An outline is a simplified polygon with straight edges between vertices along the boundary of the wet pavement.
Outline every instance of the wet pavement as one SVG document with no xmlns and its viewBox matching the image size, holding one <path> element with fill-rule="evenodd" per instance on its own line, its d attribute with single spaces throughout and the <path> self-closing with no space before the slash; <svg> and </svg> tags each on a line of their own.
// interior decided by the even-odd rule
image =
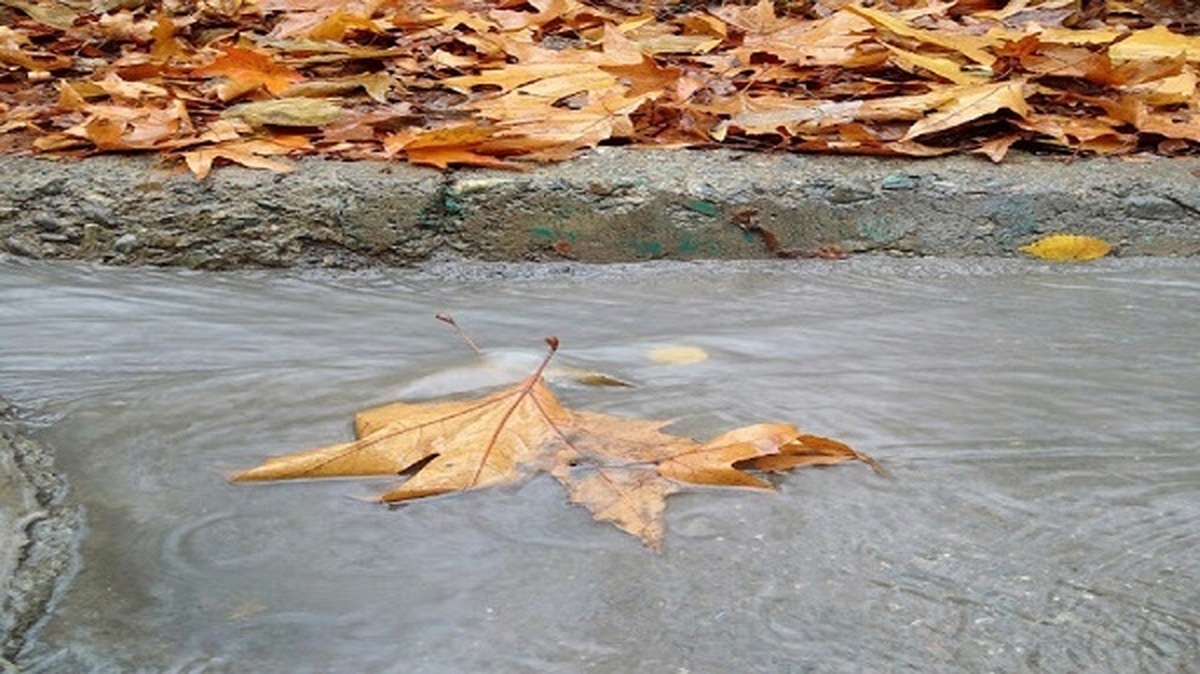
<svg viewBox="0 0 1200 674">
<path fill-rule="evenodd" d="M 1200 267 L 1188 260 L 1110 259 L 1079 266 L 1016 260 L 911 260 L 856 258 L 840 263 L 663 264 L 635 267 L 444 265 L 414 271 L 198 273 L 0 260 L 0 393 L 21 408 L 34 438 L 52 448 L 74 501 L 87 510 L 77 575 L 17 659 L 24 672 L 97 671 L 280 672 L 627 671 L 849 671 L 1184 671 L 1200 661 L 1200 467 L 1200 360 L 1194 335 L 1200 320 Z M 673 430 L 703 438 L 744 423 L 779 419 L 847 442 L 884 462 L 889 479 L 858 465 L 800 472 L 778 479 L 779 493 L 701 492 L 671 498 L 665 553 L 658 555 L 571 505 L 554 481 L 442 498 L 392 511 L 364 501 L 390 480 L 231 486 L 224 476 L 274 454 L 347 439 L 352 412 L 406 394 L 432 395 L 473 386 L 478 373 L 471 355 L 432 315 L 451 312 L 488 348 L 537 351 L 547 333 L 561 338 L 563 359 L 636 382 L 634 390 L 563 387 L 566 404 L 614 414 L 675 419 Z M 692 365 L 656 365 L 645 354 L 668 344 L 702 347 L 709 359 Z"/>
</svg>

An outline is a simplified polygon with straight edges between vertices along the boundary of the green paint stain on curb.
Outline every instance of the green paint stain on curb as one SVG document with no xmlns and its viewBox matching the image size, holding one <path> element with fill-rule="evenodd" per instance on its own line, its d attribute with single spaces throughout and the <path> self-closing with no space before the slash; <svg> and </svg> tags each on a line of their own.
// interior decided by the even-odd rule
<svg viewBox="0 0 1200 674">
<path fill-rule="evenodd" d="M 638 256 L 652 258 L 656 258 L 660 257 L 664 254 L 665 246 L 661 241 L 653 240 L 633 240 L 628 243 L 633 249 Z"/>
<path fill-rule="evenodd" d="M 693 237 L 689 235 L 684 235 L 677 244 L 677 250 L 679 253 L 690 254 L 699 251 L 700 247 L 700 243 Z"/>
<path fill-rule="evenodd" d="M 719 207 L 714 203 L 702 200 L 688 200 L 683 205 L 687 209 L 709 217 L 717 217 L 720 213 Z"/>
<path fill-rule="evenodd" d="M 542 242 L 550 242 L 565 241 L 571 244 L 577 243 L 577 232 L 560 230 L 556 227 L 542 226 L 536 226 L 529 229 L 529 233 L 531 237 Z"/>
<path fill-rule="evenodd" d="M 877 218 L 865 223 L 861 224 L 859 228 L 859 235 L 867 238 L 876 243 L 886 243 L 899 237 L 899 233 L 895 231 L 891 224 L 886 220 Z"/>
</svg>

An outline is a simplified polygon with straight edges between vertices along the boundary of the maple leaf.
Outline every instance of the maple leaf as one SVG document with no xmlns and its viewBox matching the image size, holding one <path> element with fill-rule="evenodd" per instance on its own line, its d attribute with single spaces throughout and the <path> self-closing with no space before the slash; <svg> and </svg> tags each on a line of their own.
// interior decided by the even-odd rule
<svg viewBox="0 0 1200 674">
<path fill-rule="evenodd" d="M 279 63 L 272 56 L 250 49 L 245 49 L 234 46 L 228 46 L 223 49 L 223 54 L 207 65 L 195 68 L 191 72 L 194 76 L 205 77 L 225 77 L 225 81 L 217 87 L 217 94 L 223 102 L 237 98 L 260 88 L 264 88 L 272 94 L 280 94 L 291 85 L 304 79 L 303 75 L 289 67 Z"/>
<path fill-rule="evenodd" d="M 263 141 L 291 126 L 323 128 L 322 142 L 295 151 L 347 159 L 398 158 L 443 168 L 460 164 L 513 168 L 506 160 L 559 160 L 604 143 L 685 147 L 715 143 L 756 143 L 796 152 L 923 156 L 954 151 L 979 152 L 998 162 L 1018 140 L 1063 151 L 1109 154 L 1154 148 L 1164 154 L 1193 153 L 1200 144 L 1200 40 L 1164 26 L 1131 29 L 1127 16 L 1084 30 L 1063 26 L 1064 0 L 858 3 L 836 0 L 805 5 L 775 1 L 639 3 L 628 0 L 442 0 L 416 4 L 387 0 L 272 0 L 157 4 L 131 9 L 105 2 L 84 13 L 79 2 L 0 0 L 8 22 L 0 28 L 0 61 L 22 84 L 0 89 L 1 132 L 24 129 L 8 147 L 46 152 L 152 150 L 175 153 L 253 133 Z M 336 104 L 296 101 L 231 110 L 231 101 L 298 98 L 339 99 Z M 230 151 L 250 164 L 280 166 L 260 155 Z M 238 116 L 256 128 L 229 135 L 225 129 Z M 1002 109 L 1010 112 L 1001 124 L 972 123 Z M 216 50 L 204 45 L 232 38 L 237 44 Z M 935 135 L 937 148 L 916 142 Z M 69 69 L 70 84 L 55 76 Z"/>
<path fill-rule="evenodd" d="M 224 159 L 251 168 L 267 169 L 281 173 L 292 172 L 295 167 L 289 163 L 271 158 L 305 148 L 308 144 L 307 140 L 299 137 L 282 137 L 278 136 L 271 140 L 262 139 L 225 142 L 183 153 L 188 168 L 202 181 L 210 172 L 216 159 Z"/>
<path fill-rule="evenodd" d="M 403 151 L 408 160 L 415 164 L 431 165 L 444 170 L 452 164 L 518 170 L 521 166 L 478 152 L 479 146 L 494 135 L 497 131 L 489 125 L 474 124 L 417 131 L 402 131 L 391 135 L 384 141 L 384 148 L 390 155 Z"/>
<path fill-rule="evenodd" d="M 404 482 L 378 497 L 381 502 L 398 502 L 513 483 L 543 471 L 552 475 L 567 489 L 571 501 L 590 510 L 598 520 L 607 521 L 642 540 L 650 548 L 662 547 L 666 497 L 691 486 L 771 488 L 771 484 L 752 472 L 789 470 L 803 465 L 827 465 L 849 461 L 875 462 L 840 442 L 802 433 L 788 423 L 757 424 L 729 431 L 705 443 L 662 432 L 667 422 L 620 418 L 600 413 L 569 410 L 558 401 L 542 376 L 559 343 L 554 337 L 546 339 L 551 351 L 530 376 L 511 387 L 473 399 L 390 404 L 359 413 L 355 418 L 356 440 L 268 459 L 261 465 L 232 476 L 234 482 L 333 477 L 410 474 Z"/>
<path fill-rule="evenodd" d="M 1023 83 L 1019 80 L 1006 82 L 958 87 L 954 89 L 954 98 L 940 109 L 912 125 L 901 140 L 910 140 L 920 136 L 935 133 L 956 127 L 1002 109 L 1007 109 L 1021 117 L 1027 117 L 1030 113 L 1023 94 Z"/>
<path fill-rule="evenodd" d="M 1109 50 L 1110 57 L 1115 61 L 1168 58 L 1184 54 L 1188 60 L 1193 62 L 1200 61 L 1200 36 L 1186 36 L 1170 31 L 1166 26 L 1155 26 L 1148 29 L 1137 31 L 1124 40 L 1113 45 Z"/>
</svg>

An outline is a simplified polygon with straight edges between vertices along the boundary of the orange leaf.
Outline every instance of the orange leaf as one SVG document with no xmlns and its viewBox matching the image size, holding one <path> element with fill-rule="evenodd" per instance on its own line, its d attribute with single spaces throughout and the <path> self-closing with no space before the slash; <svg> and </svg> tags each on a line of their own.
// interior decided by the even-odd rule
<svg viewBox="0 0 1200 674">
<path fill-rule="evenodd" d="M 218 96 L 224 101 L 232 100 L 260 88 L 265 88 L 268 92 L 278 95 L 292 84 L 303 80 L 304 76 L 291 68 L 279 63 L 270 55 L 253 50 L 232 46 L 223 48 L 223 54 L 210 64 L 192 69 L 191 74 L 200 77 L 223 77 L 227 80 L 217 88 Z"/>
<path fill-rule="evenodd" d="M 901 140 L 911 140 L 923 135 L 941 132 L 964 124 L 1003 109 L 1009 110 L 1021 117 L 1027 117 L 1030 113 L 1023 94 L 1023 81 L 1008 81 L 999 83 L 953 88 L 954 98 L 937 111 L 913 124 Z"/>
<path fill-rule="evenodd" d="M 522 480 L 537 472 L 550 472 L 568 491 L 571 501 L 589 509 L 598 520 L 610 522 L 657 550 L 662 545 L 666 497 L 690 485 L 765 488 L 772 486 L 750 470 L 780 471 L 806 465 L 825 465 L 849 461 L 874 462 L 839 442 L 800 433 L 789 424 L 760 424 L 733 430 L 704 443 L 662 432 L 665 423 L 568 410 L 557 399 L 541 377 L 558 342 L 550 337 L 551 352 L 531 376 L 508 388 L 474 399 L 391 404 L 360 413 L 355 419 L 358 440 L 268 459 L 261 465 L 231 477 L 237 482 L 304 478 L 411 474 L 404 482 L 379 497 L 389 503 L 494 486 Z"/>
<path fill-rule="evenodd" d="M 520 169 L 517 165 L 477 151 L 478 147 L 495 133 L 495 128 L 485 125 L 466 125 L 416 132 L 401 132 L 388 137 L 384 142 L 385 149 L 391 156 L 402 151 L 411 163 L 434 166 L 443 170 L 454 164 L 505 169 Z"/>
<path fill-rule="evenodd" d="M 150 55 L 155 61 L 167 61 L 172 58 L 184 55 L 184 51 L 180 42 L 175 36 L 176 29 L 174 23 L 166 13 L 160 13 L 157 18 L 155 27 L 151 32 L 153 39 Z"/>
<path fill-rule="evenodd" d="M 203 180 L 210 172 L 215 160 L 224 159 L 246 167 L 270 170 L 282 173 L 292 172 L 295 167 L 289 163 L 268 157 L 286 154 L 296 149 L 296 143 L 261 140 L 249 140 L 223 143 L 184 153 L 185 162 L 198 179 Z"/>
</svg>

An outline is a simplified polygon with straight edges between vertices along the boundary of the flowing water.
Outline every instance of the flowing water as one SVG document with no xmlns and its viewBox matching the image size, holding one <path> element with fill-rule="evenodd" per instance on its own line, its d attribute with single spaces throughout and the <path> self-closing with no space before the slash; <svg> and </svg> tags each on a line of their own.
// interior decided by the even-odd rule
<svg viewBox="0 0 1200 674">
<path fill-rule="evenodd" d="M 466 266 L 365 274 L 237 273 L 110 269 L 0 260 L 0 392 L 30 413 L 88 514 L 80 571 L 25 659 L 25 672 L 887 672 L 1182 672 L 1200 669 L 1200 270 L 1194 261 L 1109 260 L 1065 267 L 1032 262 L 857 259 L 846 262 L 730 265 L 685 264 L 622 268 Z M 713 491 L 671 497 L 665 552 L 657 555 L 576 507 L 550 478 L 389 509 L 368 502 L 390 479 L 233 486 L 224 477 L 274 454 L 346 440 L 353 411 L 391 399 L 419 378 L 429 394 L 472 385 L 472 356 L 432 314 L 450 311 L 484 346 L 537 350 L 548 333 L 561 338 L 563 359 L 637 382 L 634 389 L 562 388 L 567 405 L 616 414 L 676 420 L 673 431 L 701 437 L 758 420 L 789 420 L 812 432 L 839 438 L 883 461 L 890 477 L 856 464 L 797 472 L 778 480 L 779 492 Z M 675 344 L 702 347 L 711 358 L 693 365 L 654 365 L 646 351 Z"/>
</svg>

